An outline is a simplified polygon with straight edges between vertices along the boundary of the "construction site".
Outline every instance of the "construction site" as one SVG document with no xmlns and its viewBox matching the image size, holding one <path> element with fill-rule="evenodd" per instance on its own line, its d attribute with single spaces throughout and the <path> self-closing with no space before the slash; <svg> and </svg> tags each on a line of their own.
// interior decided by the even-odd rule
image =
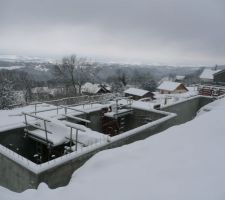
<svg viewBox="0 0 225 200">
<path fill-rule="evenodd" d="M 21 192 L 30 188 L 37 188 L 41 182 L 47 183 L 50 188 L 56 188 L 68 184 L 73 172 L 85 163 L 85 161 L 98 152 L 105 149 L 113 148 L 139 140 L 143 139 L 175 125 L 183 123 L 193 119 L 200 108 L 214 100 L 214 97 L 197 96 L 162 107 L 152 108 L 142 107 L 130 98 L 128 97 L 111 96 L 107 95 L 97 101 L 84 96 L 82 101 L 78 103 L 74 103 L 74 98 L 68 98 L 63 101 L 39 102 L 32 105 L 33 110 L 28 112 L 21 112 L 19 117 L 23 119 L 23 123 L 17 124 L 17 126 L 2 130 L 0 134 L 0 185 L 17 192 Z"/>
</svg>

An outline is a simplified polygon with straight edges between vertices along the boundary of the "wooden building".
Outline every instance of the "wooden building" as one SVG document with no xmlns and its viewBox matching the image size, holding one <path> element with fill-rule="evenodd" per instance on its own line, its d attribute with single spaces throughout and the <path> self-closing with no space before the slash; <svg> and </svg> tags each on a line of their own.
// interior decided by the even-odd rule
<svg viewBox="0 0 225 200">
<path fill-rule="evenodd" d="M 88 82 L 84 84 L 81 89 L 82 93 L 83 94 L 92 95 L 99 94 L 110 93 L 110 89 L 109 86 L 107 86 L 99 84 L 93 84 Z"/>
<path fill-rule="evenodd" d="M 174 82 L 170 81 L 165 81 L 159 85 L 157 89 L 158 89 L 161 94 L 174 94 L 187 92 L 188 90 L 184 85 L 183 83 Z"/>
<path fill-rule="evenodd" d="M 214 76 L 214 83 L 219 84 L 225 85 L 225 69 L 223 70 L 221 70 L 215 73 L 214 72 L 213 78 Z"/>
<path fill-rule="evenodd" d="M 214 74 L 218 73 L 222 70 L 205 69 L 204 69 L 202 73 L 200 74 L 199 78 L 200 78 L 202 83 L 210 83 L 210 84 L 214 82 Z"/>
<path fill-rule="evenodd" d="M 126 90 L 125 89 L 124 93 L 126 97 L 132 97 L 133 100 L 138 100 L 142 98 L 146 98 L 148 97 L 152 99 L 153 99 L 154 94 L 151 92 L 150 91 L 136 88 L 130 88 Z"/>
</svg>

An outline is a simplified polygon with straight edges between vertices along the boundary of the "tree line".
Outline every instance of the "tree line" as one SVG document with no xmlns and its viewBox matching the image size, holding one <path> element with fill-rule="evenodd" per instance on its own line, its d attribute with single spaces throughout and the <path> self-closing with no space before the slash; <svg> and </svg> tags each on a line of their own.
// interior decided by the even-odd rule
<svg viewBox="0 0 225 200">
<path fill-rule="evenodd" d="M 98 72 L 102 69 L 97 67 L 97 63 L 91 62 L 86 58 L 75 56 L 77 55 L 71 55 L 63 58 L 61 62 L 52 66 L 53 68 L 52 72 L 53 78 L 47 81 L 35 81 L 34 77 L 30 74 L 26 72 L 18 70 L 0 70 L 0 79 L 1 83 L 0 90 L 0 109 L 10 108 L 11 104 L 17 103 L 18 97 L 15 91 L 22 91 L 23 96 L 26 103 L 36 100 L 45 100 L 50 97 L 42 96 L 35 97 L 32 92 L 32 88 L 45 86 L 53 88 L 60 87 L 64 88 L 64 93 L 61 95 L 68 96 L 76 96 L 82 94 L 81 88 L 83 84 L 87 82 L 98 83 L 106 83 L 112 86 L 112 92 L 121 92 L 125 89 L 128 84 L 141 88 L 152 91 L 154 91 L 156 87 L 156 80 L 152 77 L 150 73 L 136 69 L 126 68 L 127 67 L 117 69 L 115 74 L 107 76 L 106 78 L 98 76 Z"/>
</svg>

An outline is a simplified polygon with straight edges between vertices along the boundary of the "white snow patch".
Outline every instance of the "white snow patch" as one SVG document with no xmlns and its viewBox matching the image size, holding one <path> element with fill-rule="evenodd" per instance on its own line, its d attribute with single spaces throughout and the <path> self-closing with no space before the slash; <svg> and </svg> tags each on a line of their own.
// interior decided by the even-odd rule
<svg viewBox="0 0 225 200">
<path fill-rule="evenodd" d="M 40 71 L 46 72 L 50 70 L 44 66 L 40 65 L 36 65 L 38 66 L 35 66 L 35 70 Z"/>
<path fill-rule="evenodd" d="M 98 92 L 101 88 L 99 84 L 93 84 L 88 82 L 86 83 L 82 86 L 81 91 L 84 93 L 95 94 L 99 93 Z"/>
<path fill-rule="evenodd" d="M 10 66 L 8 67 L 0 67 L 0 70 L 13 70 L 23 68 L 26 66 Z"/>
</svg>

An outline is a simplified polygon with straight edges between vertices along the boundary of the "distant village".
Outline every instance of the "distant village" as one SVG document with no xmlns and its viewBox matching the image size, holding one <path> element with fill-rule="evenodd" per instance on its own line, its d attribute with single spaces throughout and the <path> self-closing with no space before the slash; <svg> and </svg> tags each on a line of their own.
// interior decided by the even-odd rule
<svg viewBox="0 0 225 200">
<path fill-rule="evenodd" d="M 211 69 L 204 69 L 199 76 L 200 81 L 199 84 L 193 84 L 187 85 L 184 81 L 186 76 L 179 75 L 172 77 L 167 76 L 161 79 L 157 84 L 155 91 L 151 91 L 132 85 L 126 85 L 120 93 L 126 97 L 132 97 L 133 100 L 138 100 L 148 102 L 156 105 L 161 104 L 166 104 L 169 102 L 175 102 L 181 99 L 188 98 L 195 95 L 200 94 L 210 96 L 217 96 L 221 95 L 225 93 L 225 70 Z M 100 84 L 87 82 L 81 86 L 81 95 L 97 95 L 102 94 L 111 93 L 115 92 L 110 84 L 104 83 Z M 64 92 L 64 88 L 34 87 L 36 88 L 32 88 L 32 93 L 37 99 L 45 97 L 56 97 Z"/>
<path fill-rule="evenodd" d="M 225 79 L 225 70 L 223 66 L 195 68 L 187 68 L 186 72 L 183 71 L 178 68 L 159 67 L 151 68 L 140 66 L 126 66 L 115 64 L 105 64 L 91 63 L 82 58 L 72 55 L 72 56 L 64 58 L 61 64 L 25 62 L 16 62 L 12 63 L 3 61 L 0 61 L 0 65 L 9 67 L 0 67 L 0 78 L 1 84 L 0 89 L 1 99 L 0 97 L 1 109 L 10 109 L 16 106 L 29 104 L 33 102 L 41 102 L 63 98 L 77 96 L 87 95 L 91 96 L 110 93 L 117 94 L 120 96 L 131 97 L 135 100 L 148 102 L 154 107 L 174 102 L 197 95 L 218 96 L 224 93 Z"/>
</svg>

